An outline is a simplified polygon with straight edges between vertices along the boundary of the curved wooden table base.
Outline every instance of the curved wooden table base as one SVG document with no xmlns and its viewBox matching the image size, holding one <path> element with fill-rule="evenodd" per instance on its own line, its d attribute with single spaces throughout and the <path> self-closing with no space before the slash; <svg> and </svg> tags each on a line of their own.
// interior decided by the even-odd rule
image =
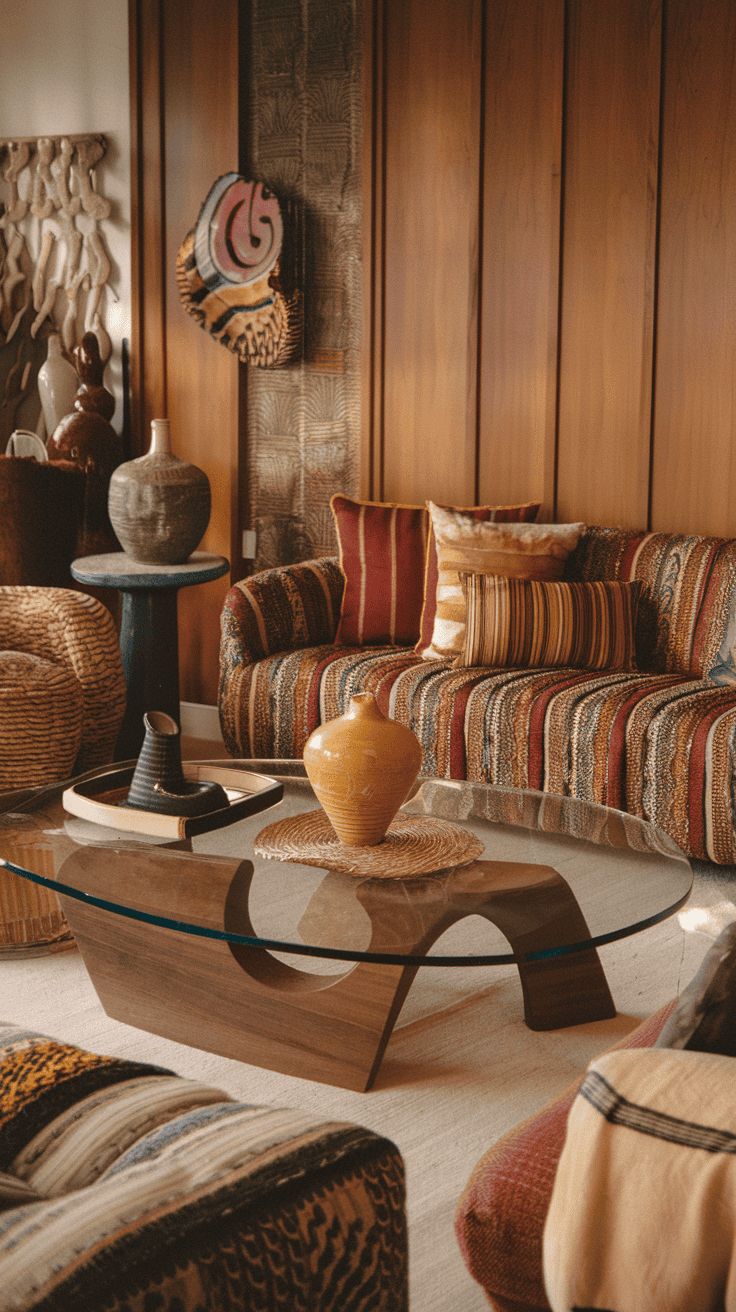
<svg viewBox="0 0 736 1312">
<path fill-rule="evenodd" d="M 418 964 L 347 963 L 341 974 L 312 974 L 278 960 L 267 950 L 177 932 L 62 897 L 62 904 L 101 1003 L 110 1016 L 180 1042 L 285 1073 L 361 1091 L 371 1087 Z M 525 955 L 590 937 L 584 917 L 566 881 L 552 867 L 484 861 L 442 875 L 409 881 L 392 881 L 396 899 L 386 898 L 386 884 L 330 874 L 320 883 L 300 923 L 308 943 L 335 946 L 334 926 L 359 903 L 368 919 L 372 950 L 424 956 L 444 930 L 469 915 L 482 915 L 502 929 L 516 956 L 522 985 L 525 1020 L 532 1029 L 550 1029 L 613 1016 L 616 1011 L 595 949 L 529 962 Z M 249 935 L 255 933 L 249 908 L 253 868 L 249 861 L 207 859 L 206 870 L 190 853 L 173 868 L 174 853 L 159 848 L 106 853 L 101 863 L 99 849 L 79 849 L 65 862 L 58 878 L 114 902 L 124 899 L 140 910 Z"/>
</svg>

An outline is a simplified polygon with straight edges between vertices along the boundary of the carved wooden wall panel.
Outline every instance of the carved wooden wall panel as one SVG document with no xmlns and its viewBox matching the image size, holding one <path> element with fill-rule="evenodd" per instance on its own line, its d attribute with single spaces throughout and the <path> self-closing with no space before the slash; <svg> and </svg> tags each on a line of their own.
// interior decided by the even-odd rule
<svg viewBox="0 0 736 1312">
<path fill-rule="evenodd" d="M 249 104 L 247 152 L 250 169 L 279 193 L 297 199 L 302 212 L 305 323 L 302 359 L 288 368 L 249 374 L 247 382 L 247 472 L 243 481 L 248 500 L 249 522 L 257 531 L 257 564 L 262 566 L 332 552 L 335 544 L 328 497 L 337 489 L 357 491 L 360 414 L 360 344 L 362 284 L 360 136 L 362 112 L 362 75 L 358 0 L 252 0 L 249 31 Z"/>
</svg>

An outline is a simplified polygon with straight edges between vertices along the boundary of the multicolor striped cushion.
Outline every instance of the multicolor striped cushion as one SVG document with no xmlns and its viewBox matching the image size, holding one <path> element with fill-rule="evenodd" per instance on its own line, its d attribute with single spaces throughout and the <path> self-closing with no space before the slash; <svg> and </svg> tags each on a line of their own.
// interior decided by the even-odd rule
<svg viewBox="0 0 736 1312">
<path fill-rule="evenodd" d="M 0 1026 L 0 1160 L 26 1191 L 24 1202 L 0 1212 L 0 1285 L 3 1308 L 103 1309 L 107 1312 L 144 1312 L 148 1309 L 242 1308 L 264 1312 L 283 1306 L 295 1312 L 392 1311 L 408 1307 L 403 1166 L 392 1143 L 358 1126 L 320 1120 L 299 1112 L 234 1103 L 221 1092 L 149 1066 L 99 1056 L 8 1026 Z"/>
<path fill-rule="evenodd" d="M 438 562 L 437 606 L 431 642 L 421 653 L 425 660 L 454 659 L 462 650 L 465 622 L 465 604 L 460 578 L 462 571 L 547 580 L 562 578 L 567 557 L 577 544 L 584 527 L 582 523 L 563 525 L 516 524 L 479 522 L 430 502 L 428 504 L 437 544 Z"/>
<path fill-rule="evenodd" d="M 545 582 L 492 575 L 460 574 L 466 606 L 466 622 L 463 649 L 455 664 L 459 666 L 550 668 L 566 666 L 594 670 L 629 670 L 635 667 L 635 621 L 641 583 L 612 581 L 580 582 Z"/>
<path fill-rule="evenodd" d="M 437 606 L 437 591 L 439 576 L 437 545 L 432 518 L 429 512 L 429 534 L 427 544 L 424 579 L 424 594 L 421 619 L 420 635 L 415 650 L 420 653 L 431 645 Z M 540 502 L 531 502 L 505 506 L 441 507 L 458 515 L 463 515 L 469 522 L 492 523 L 534 523 L 540 510 Z"/>
</svg>

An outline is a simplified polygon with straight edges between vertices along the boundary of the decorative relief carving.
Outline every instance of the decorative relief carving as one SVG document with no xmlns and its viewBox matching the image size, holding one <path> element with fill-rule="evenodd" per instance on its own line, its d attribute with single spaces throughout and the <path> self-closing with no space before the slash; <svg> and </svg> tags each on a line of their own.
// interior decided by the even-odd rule
<svg viewBox="0 0 736 1312">
<path fill-rule="evenodd" d="M 249 379 L 247 421 L 249 463 L 246 489 L 250 522 L 258 531 L 257 568 L 335 552 L 334 532 L 328 502 L 334 490 L 357 491 L 360 418 L 361 274 L 362 237 L 360 151 L 363 106 L 360 61 L 360 0 L 253 0 L 250 6 L 251 96 L 248 149 L 250 164 L 283 195 L 297 196 L 303 209 L 304 271 L 304 355 L 295 365 L 277 375 L 260 371 Z"/>
<path fill-rule="evenodd" d="M 111 354 L 111 342 L 105 327 L 105 292 L 112 268 L 100 226 L 110 218 L 111 203 L 96 190 L 96 168 L 105 153 L 105 138 L 97 135 L 0 140 L 1 204 L 0 222 L 0 448 L 21 417 L 20 412 L 30 394 L 45 352 L 41 339 L 51 331 L 60 332 L 66 354 L 70 357 L 86 331 L 95 331 L 105 363 Z M 36 423 L 36 419 L 23 416 L 25 422 Z"/>
</svg>

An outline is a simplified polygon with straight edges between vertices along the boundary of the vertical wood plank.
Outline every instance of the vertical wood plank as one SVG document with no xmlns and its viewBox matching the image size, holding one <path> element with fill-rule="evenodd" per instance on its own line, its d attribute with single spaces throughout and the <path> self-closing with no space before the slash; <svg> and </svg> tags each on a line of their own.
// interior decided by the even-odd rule
<svg viewBox="0 0 736 1312">
<path fill-rule="evenodd" d="M 212 515 L 201 549 L 231 556 L 232 481 L 238 479 L 239 366 L 236 357 L 218 345 L 182 310 L 175 279 L 175 254 L 182 240 L 195 221 L 202 203 L 215 178 L 237 165 L 239 157 L 238 91 L 239 32 L 237 0 L 225 0 L 216 6 L 202 6 L 195 0 L 164 0 L 164 55 L 166 296 L 168 407 L 175 453 L 206 470 L 212 489 Z M 183 699 L 211 704 L 216 702 L 220 615 L 228 578 L 181 592 L 179 602 L 180 661 Z"/>
<path fill-rule="evenodd" d="M 639 527 L 647 523 L 652 373 L 653 301 L 655 272 L 661 25 L 661 0 L 618 0 L 613 4 L 570 0 L 566 100 L 566 168 L 564 190 L 557 517 Z"/>
<path fill-rule="evenodd" d="M 712 533 L 731 537 L 735 534 L 736 474 L 736 68 L 736 6 L 732 0 L 709 0 L 706 6 L 688 0 L 671 0 L 667 14 L 657 355 L 657 373 L 653 459 L 652 524 L 656 529 Z"/>
<path fill-rule="evenodd" d="M 564 0 L 489 0 L 487 17 L 483 231 L 482 323 L 480 361 L 479 500 L 505 502 L 537 498 L 544 503 L 543 515 L 551 511 L 554 495 L 561 161 L 564 46 Z"/>
<path fill-rule="evenodd" d="M 476 462 L 481 28 L 481 0 L 436 0 L 429 10 L 425 0 L 404 0 L 386 6 L 386 134 L 384 262 L 384 495 L 393 500 L 421 502 L 426 497 L 463 501 L 474 495 Z"/>
<path fill-rule="evenodd" d="M 363 276 L 362 305 L 361 444 L 359 479 L 360 495 L 371 498 L 379 496 L 383 478 L 381 438 L 382 422 L 383 267 L 384 71 L 384 16 L 385 0 L 363 0 L 362 56 L 363 102 L 362 199 L 363 223 L 362 262 Z"/>
<path fill-rule="evenodd" d="M 165 254 L 163 224 L 163 130 L 162 115 L 161 0 L 153 0 L 144 6 L 143 0 L 129 0 L 131 120 L 131 269 L 132 303 L 131 382 L 131 442 L 133 454 L 141 454 L 147 449 L 150 420 L 166 413 L 165 347 L 166 331 L 164 300 Z"/>
</svg>

